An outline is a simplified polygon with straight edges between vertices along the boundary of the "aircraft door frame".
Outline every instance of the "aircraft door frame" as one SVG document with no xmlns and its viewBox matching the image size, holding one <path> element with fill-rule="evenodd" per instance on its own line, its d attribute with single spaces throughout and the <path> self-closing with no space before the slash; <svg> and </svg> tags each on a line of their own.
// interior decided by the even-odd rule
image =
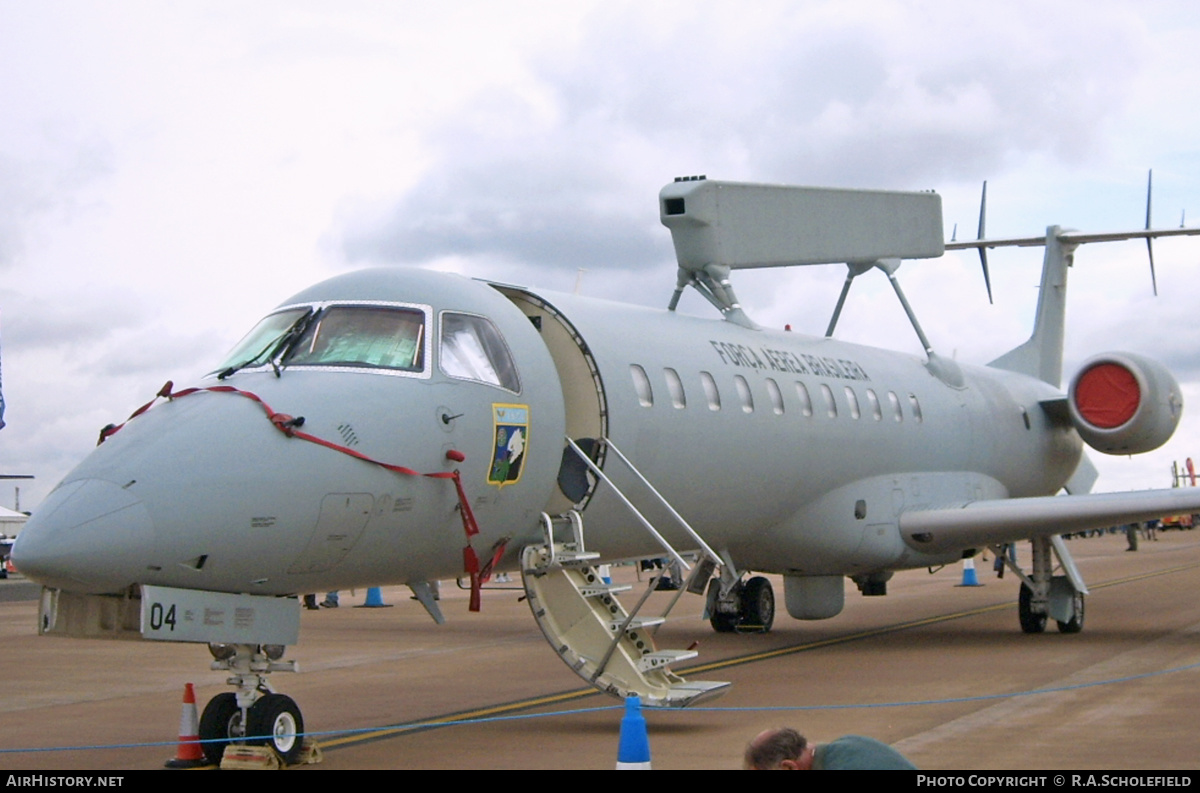
<svg viewBox="0 0 1200 793">
<path fill-rule="evenodd" d="M 607 447 L 598 440 L 608 437 L 609 421 L 608 403 L 599 367 L 586 342 L 573 323 L 558 309 L 540 296 L 520 288 L 492 284 L 534 323 L 551 356 L 558 374 L 565 412 L 567 435 L 578 442 L 592 438 L 592 459 L 600 469 L 604 468 Z M 583 511 L 594 496 L 599 481 L 587 473 L 587 490 L 579 501 L 572 501 L 557 485 L 544 510 L 551 514 L 559 514 L 573 508 Z M 573 454 L 563 441 L 564 455 Z"/>
</svg>

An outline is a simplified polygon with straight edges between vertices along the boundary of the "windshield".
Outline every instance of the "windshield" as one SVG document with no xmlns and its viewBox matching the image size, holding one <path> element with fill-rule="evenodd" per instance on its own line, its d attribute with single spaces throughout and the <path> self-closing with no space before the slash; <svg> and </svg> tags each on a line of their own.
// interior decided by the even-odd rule
<svg viewBox="0 0 1200 793">
<path fill-rule="evenodd" d="M 301 318 L 312 312 L 307 306 L 283 311 L 270 315 L 262 320 L 239 342 L 214 371 L 220 372 L 264 365 L 268 362 L 283 339 Z"/>
<path fill-rule="evenodd" d="M 336 366 L 382 368 L 414 372 L 422 371 L 424 366 L 424 336 L 425 316 L 422 311 L 414 309 L 354 306 L 335 306 L 324 309 L 291 346 L 283 362 L 287 366 Z"/>
</svg>

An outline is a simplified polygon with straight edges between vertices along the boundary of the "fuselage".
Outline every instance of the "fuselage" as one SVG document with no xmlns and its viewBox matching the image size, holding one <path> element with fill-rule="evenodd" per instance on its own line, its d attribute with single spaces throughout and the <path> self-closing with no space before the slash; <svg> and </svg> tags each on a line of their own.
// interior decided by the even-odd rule
<svg viewBox="0 0 1200 793">
<path fill-rule="evenodd" d="M 584 471 L 565 439 L 594 451 L 597 463 L 678 549 L 694 547 L 603 439 L 620 451 L 712 547 L 725 551 L 741 569 L 804 575 L 837 575 L 925 566 L 958 557 L 920 554 L 902 543 L 896 521 L 901 511 L 977 500 L 1055 494 L 1075 469 L 1081 452 L 1078 435 L 1051 423 L 1038 403 L 1062 394 L 1036 379 L 989 368 L 949 365 L 956 377 L 936 376 L 923 360 L 899 353 L 781 331 L 751 330 L 726 321 L 475 281 L 434 271 L 381 268 L 335 277 L 284 301 L 244 361 L 229 361 L 197 386 L 232 387 L 238 391 L 201 391 L 157 405 L 113 434 L 64 479 L 27 524 L 13 553 L 19 568 L 48 585 L 72 591 L 117 592 L 137 583 L 268 595 L 449 578 L 463 574 L 464 528 L 454 480 L 423 475 L 458 472 L 481 532 L 468 541 L 482 559 L 503 547 L 500 567 L 513 567 L 519 548 L 542 537 L 540 514 L 580 509 L 589 548 L 615 559 L 657 554 L 660 548 L 609 488 Z M 275 412 L 304 420 L 297 428 L 326 445 L 283 433 L 251 394 Z M 372 461 L 406 467 L 416 474 L 389 470 Z"/>
</svg>

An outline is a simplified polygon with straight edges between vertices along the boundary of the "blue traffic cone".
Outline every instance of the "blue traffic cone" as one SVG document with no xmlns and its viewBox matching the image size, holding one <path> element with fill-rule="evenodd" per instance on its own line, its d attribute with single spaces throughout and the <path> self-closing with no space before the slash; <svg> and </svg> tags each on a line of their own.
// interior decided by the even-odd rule
<svg viewBox="0 0 1200 793">
<path fill-rule="evenodd" d="M 385 607 L 387 606 L 382 599 L 380 587 L 369 587 L 363 607 L 372 608 Z"/>
<path fill-rule="evenodd" d="M 978 581 L 973 558 L 963 559 L 963 577 L 960 586 L 967 587 L 975 587 L 982 586 Z"/>
<path fill-rule="evenodd" d="M 625 712 L 621 722 L 618 758 L 615 770 L 651 770 L 651 761 L 646 722 L 641 712 L 640 698 L 636 695 L 625 698 Z"/>
</svg>

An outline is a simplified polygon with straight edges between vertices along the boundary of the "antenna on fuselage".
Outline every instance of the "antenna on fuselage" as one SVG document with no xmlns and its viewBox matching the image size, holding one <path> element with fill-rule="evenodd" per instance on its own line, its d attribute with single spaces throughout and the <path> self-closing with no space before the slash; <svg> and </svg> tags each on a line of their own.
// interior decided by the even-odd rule
<svg viewBox="0 0 1200 793">
<path fill-rule="evenodd" d="M 727 320 L 751 328 L 757 327 L 741 309 L 730 283 L 731 270 L 804 265 L 846 263 L 849 271 L 826 335 L 832 335 L 854 278 L 877 266 L 887 275 L 927 354 L 933 358 L 931 347 L 894 275 L 902 259 L 937 258 L 944 252 L 941 198 L 934 192 L 905 192 L 804 187 L 713 181 L 701 176 L 678 178 L 660 191 L 661 222 L 671 230 L 679 268 L 676 288 L 668 307 L 674 311 L 685 288 L 691 285 L 719 309 Z"/>
</svg>

